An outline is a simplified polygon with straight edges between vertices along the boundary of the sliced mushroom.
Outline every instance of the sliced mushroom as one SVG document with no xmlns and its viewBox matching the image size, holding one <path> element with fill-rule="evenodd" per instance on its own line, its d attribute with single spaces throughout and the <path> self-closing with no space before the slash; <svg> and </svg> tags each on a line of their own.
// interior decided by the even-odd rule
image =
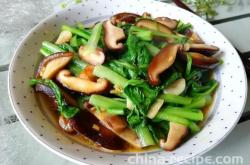
<svg viewBox="0 0 250 165">
<path fill-rule="evenodd" d="M 76 132 L 73 128 L 73 127 L 70 122 L 70 120 L 65 118 L 61 115 L 62 116 L 60 116 L 58 121 L 59 125 L 63 130 L 64 131 L 71 134 L 75 134 Z"/>
<path fill-rule="evenodd" d="M 192 58 L 192 65 L 196 67 L 208 69 L 212 69 L 216 67 L 219 63 L 220 65 L 220 60 L 214 57 L 209 57 L 199 53 L 195 52 L 184 52 L 179 54 L 182 59 L 185 60 L 187 59 L 187 55 L 190 55 Z"/>
<path fill-rule="evenodd" d="M 197 43 L 204 44 L 204 42 L 197 33 L 189 29 L 189 30 L 186 31 L 185 34 L 188 38 L 189 36 L 189 38 L 193 43 Z"/>
<path fill-rule="evenodd" d="M 214 54 L 219 51 L 219 48 L 215 46 L 211 45 L 203 44 L 198 44 L 192 43 L 194 44 L 186 44 L 189 45 L 185 48 L 188 49 L 184 51 L 187 51 L 196 52 L 200 53 L 204 55 L 210 56 Z"/>
<path fill-rule="evenodd" d="M 159 17 L 155 18 L 156 21 L 166 26 L 170 29 L 172 30 L 176 29 L 176 28 L 178 24 L 177 20 L 171 19 L 167 17 Z"/>
<path fill-rule="evenodd" d="M 173 34 L 173 32 L 166 26 L 165 25 L 153 20 L 149 19 L 140 19 L 140 20 L 136 22 L 136 26 L 149 29 L 151 30 L 155 30 L 159 31 L 163 33 L 169 34 Z"/>
<path fill-rule="evenodd" d="M 99 111 L 91 109 L 88 109 L 90 113 L 91 113 L 95 116 L 101 121 L 104 126 L 111 130 L 122 139 L 137 148 L 142 148 L 139 139 L 137 135 L 131 128 L 127 127 L 127 123 L 126 122 L 122 117 L 118 116 L 112 116 L 107 113 L 108 112 L 103 111 Z"/>
<path fill-rule="evenodd" d="M 52 109 L 56 111 L 58 107 L 54 92 L 51 88 L 45 85 L 41 84 L 37 84 L 35 87 L 35 91 L 39 93 L 41 93 L 47 96 L 48 99 L 49 97 L 49 101 L 51 108 Z M 71 95 L 64 91 L 65 90 L 60 89 L 62 93 L 63 98 L 66 103 L 71 106 L 77 106 L 77 102 L 76 101 Z"/>
<path fill-rule="evenodd" d="M 56 42 L 54 43 L 58 44 L 62 44 L 70 41 L 72 37 L 72 33 L 69 31 L 62 31 L 59 35 L 59 36 Z"/>
<path fill-rule="evenodd" d="M 41 94 L 46 95 L 46 97 L 47 99 L 51 110 L 56 111 L 57 111 L 58 107 L 57 102 L 55 98 L 54 91 L 52 89 L 45 85 L 41 84 L 37 84 L 34 89 L 35 89 L 35 92 Z"/>
<path fill-rule="evenodd" d="M 127 123 L 125 119 L 123 117 L 114 115 L 109 115 L 111 116 L 107 116 L 104 121 L 116 132 L 120 132 L 124 131 L 127 127 Z"/>
<path fill-rule="evenodd" d="M 82 135 L 86 138 L 87 138 L 97 144 L 97 147 L 102 150 L 112 152 L 112 150 L 122 150 L 126 147 L 125 143 L 127 143 L 109 129 L 104 126 L 95 116 L 88 111 L 86 110 L 81 110 L 76 116 L 70 119 L 70 125 L 72 125 L 73 129 L 77 131 L 80 135 Z M 108 150 L 105 149 L 110 149 Z"/>
<path fill-rule="evenodd" d="M 132 13 L 124 12 L 123 13 L 119 13 L 111 17 L 111 20 L 112 24 L 116 25 L 116 24 L 124 22 L 127 23 L 132 23 L 132 24 L 136 22 L 136 18 L 139 18 L 140 16 L 140 15 Z"/>
<path fill-rule="evenodd" d="M 175 61 L 177 52 L 180 47 L 180 45 L 168 44 L 170 45 L 168 45 L 161 49 L 159 53 L 153 58 L 148 68 L 148 73 L 149 83 L 152 85 L 158 85 L 160 82 L 159 75 L 164 71 L 168 69 L 174 62 Z"/>
<path fill-rule="evenodd" d="M 151 18 L 151 14 L 147 12 L 145 12 L 142 14 L 142 18 Z"/>
<path fill-rule="evenodd" d="M 102 49 L 100 48 L 96 48 L 93 52 L 89 52 L 87 47 L 86 46 L 82 46 L 80 47 L 78 52 L 81 59 L 92 65 L 100 65 L 104 63 L 105 59 L 105 55 Z"/>
<path fill-rule="evenodd" d="M 160 147 L 167 151 L 171 151 L 173 150 L 182 142 L 183 138 L 185 138 L 188 133 L 188 128 L 185 126 L 177 123 L 171 122 L 169 124 L 169 130 L 168 134 L 167 139 L 166 141 L 162 139 L 160 141 Z"/>
<path fill-rule="evenodd" d="M 73 53 L 69 52 L 62 52 L 60 53 L 56 53 L 43 59 L 41 63 L 39 65 L 38 69 L 36 73 L 36 78 L 48 79 L 52 79 L 57 73 L 59 71 L 62 69 L 69 63 L 73 56 Z"/>
<path fill-rule="evenodd" d="M 80 78 L 71 76 L 71 75 L 70 71 L 66 70 L 63 70 L 58 73 L 56 78 L 63 86 L 71 90 L 87 94 L 97 93 L 101 93 L 105 92 L 109 85 L 108 81 L 106 79 L 100 78 L 95 82 L 89 80 L 85 80 Z"/>
<path fill-rule="evenodd" d="M 109 21 L 105 21 L 103 24 L 104 30 L 104 41 L 107 48 L 111 50 L 119 50 L 123 49 L 124 45 L 120 42 L 121 40 L 125 39 L 125 34 L 123 30 L 123 29 L 120 28 L 113 25 L 110 20 Z"/>
</svg>

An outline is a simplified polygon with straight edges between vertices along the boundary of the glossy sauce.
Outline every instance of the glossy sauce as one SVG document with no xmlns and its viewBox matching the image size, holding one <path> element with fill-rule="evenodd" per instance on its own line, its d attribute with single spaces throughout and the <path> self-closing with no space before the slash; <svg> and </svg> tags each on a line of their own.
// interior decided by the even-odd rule
<svg viewBox="0 0 250 165">
<path fill-rule="evenodd" d="M 62 133 L 73 141 L 85 146 L 99 150 L 107 152 L 113 152 L 118 153 L 122 152 L 126 153 L 131 152 L 141 152 L 150 151 L 160 148 L 157 146 L 153 146 L 141 149 L 136 148 L 120 139 L 110 137 L 113 141 L 112 146 L 109 146 L 110 149 L 111 147 L 118 148 L 124 148 L 121 150 L 111 150 L 104 148 L 99 145 L 98 146 L 98 141 L 102 139 L 101 138 L 97 133 L 98 132 L 92 132 L 88 135 L 89 137 L 91 133 L 92 138 L 96 138 L 97 143 L 94 142 L 88 138 L 78 133 L 79 134 L 69 134 L 63 131 L 59 125 L 58 122 L 59 116 L 57 112 L 55 110 L 55 106 L 52 99 L 49 99 L 46 95 L 39 93 L 37 93 L 37 98 L 39 105 L 41 108 L 43 112 L 50 122 Z M 90 122 L 94 124 L 94 123 L 100 127 L 100 130 L 104 130 L 104 131 L 108 128 L 103 127 L 89 112 L 86 111 L 82 113 L 75 119 L 77 120 L 86 121 L 82 123 L 82 124 Z M 77 128 L 79 129 L 83 129 L 82 125 L 81 128 Z M 91 128 L 87 128 L 89 131 L 90 129 Z M 85 131 L 86 131 L 86 127 L 85 126 Z M 103 143 L 105 142 L 104 140 Z"/>
<path fill-rule="evenodd" d="M 101 140 L 98 134 L 93 132 L 92 132 L 88 134 L 93 134 L 90 136 L 95 136 L 94 138 L 96 139 L 97 143 L 82 135 L 78 133 L 79 134 L 69 134 L 63 131 L 60 127 L 58 123 L 58 120 L 59 116 L 57 112 L 56 110 L 55 112 L 55 104 L 54 104 L 52 99 L 49 99 L 46 95 L 39 93 L 37 93 L 37 98 L 40 106 L 43 112 L 50 122 L 62 132 L 62 133 L 73 141 L 90 148 L 107 152 L 119 153 L 121 152 L 125 153 L 142 152 L 156 150 L 160 148 L 157 146 L 152 146 L 141 149 L 136 148 L 120 139 L 115 139 L 117 138 L 113 137 L 114 142 L 112 146 L 109 146 L 109 148 L 124 148 L 121 150 L 111 150 L 104 148 L 99 145 L 98 146 L 98 141 Z M 84 124 L 83 125 L 89 122 L 95 123 L 96 124 L 102 129 L 106 130 L 108 128 L 104 128 L 102 125 L 101 126 L 99 121 L 92 116 L 87 111 L 82 113 L 75 119 L 77 120 L 86 121 L 82 123 Z M 206 122 L 209 113 L 214 100 L 214 96 L 211 98 L 213 98 L 212 103 L 208 106 L 202 109 L 202 111 L 204 115 L 204 120 L 199 123 L 198 123 L 200 127 L 204 127 L 203 126 Z M 82 127 L 77 129 L 82 129 L 85 127 L 81 126 Z M 86 128 L 89 129 L 91 128 Z"/>
</svg>

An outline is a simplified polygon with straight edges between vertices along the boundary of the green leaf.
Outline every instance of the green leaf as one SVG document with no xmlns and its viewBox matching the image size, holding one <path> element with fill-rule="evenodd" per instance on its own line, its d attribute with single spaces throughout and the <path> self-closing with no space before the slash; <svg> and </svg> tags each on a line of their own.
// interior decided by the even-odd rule
<svg viewBox="0 0 250 165">
<path fill-rule="evenodd" d="M 75 107 L 71 107 L 71 106 L 64 105 L 62 108 L 61 114 L 66 118 L 68 119 L 73 117 L 79 112 L 79 108 Z"/>
<path fill-rule="evenodd" d="M 188 30 L 194 28 L 191 26 L 193 25 L 189 23 L 185 23 L 180 20 L 179 19 L 176 31 L 179 33 L 183 34 L 184 33 Z"/>
<path fill-rule="evenodd" d="M 51 80 L 43 79 L 31 79 L 29 83 L 31 86 L 35 86 L 37 84 L 42 84 L 48 86 L 53 92 L 55 96 L 56 101 L 58 106 L 58 111 L 66 118 L 71 118 L 75 116 L 79 111 L 79 108 L 75 107 L 68 106 L 64 101 L 62 95 L 61 91 L 57 85 Z"/>
</svg>

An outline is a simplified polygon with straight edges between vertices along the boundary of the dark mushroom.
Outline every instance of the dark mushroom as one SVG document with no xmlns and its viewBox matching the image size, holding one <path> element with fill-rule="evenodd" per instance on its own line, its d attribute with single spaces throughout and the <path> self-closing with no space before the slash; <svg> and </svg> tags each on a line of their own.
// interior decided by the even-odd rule
<svg viewBox="0 0 250 165">
<path fill-rule="evenodd" d="M 70 120 L 65 118 L 61 115 L 59 118 L 58 123 L 59 125 L 62 129 L 64 131 L 71 134 L 76 134 L 76 132 L 73 127 L 71 123 L 70 124 Z"/>
<path fill-rule="evenodd" d="M 211 57 L 206 56 L 202 54 L 195 52 L 185 52 L 183 53 L 179 53 L 180 57 L 184 60 L 188 59 L 187 58 L 187 55 L 190 55 L 192 58 L 192 65 L 196 67 L 207 69 L 212 69 L 216 67 L 216 66 L 220 64 L 220 60 L 216 58 L 211 56 Z"/>
<path fill-rule="evenodd" d="M 177 52 L 180 47 L 180 45 L 179 45 L 170 44 L 161 49 L 159 53 L 153 58 L 148 68 L 148 73 L 149 83 L 152 85 L 157 85 L 160 83 L 159 76 L 162 72 L 168 69 L 174 62 L 176 58 Z"/>
<path fill-rule="evenodd" d="M 142 18 L 151 18 L 151 14 L 147 12 L 145 12 L 142 14 Z"/>
<path fill-rule="evenodd" d="M 37 84 L 34 89 L 36 90 L 34 91 L 38 94 L 41 94 L 46 96 L 47 99 L 51 110 L 56 111 L 57 111 L 58 106 L 57 103 L 54 93 L 54 91 L 52 89 L 45 85 L 41 84 Z"/>
<path fill-rule="evenodd" d="M 40 93 L 46 95 L 49 99 L 50 104 L 52 108 L 52 109 L 57 110 L 57 100 L 56 102 L 54 91 L 49 87 L 45 85 L 41 84 L 37 84 L 35 87 L 35 91 L 38 93 Z M 77 106 L 77 103 L 75 99 L 69 94 L 62 89 L 61 90 L 63 98 L 68 105 L 73 106 Z"/>
<path fill-rule="evenodd" d="M 82 79 L 78 77 L 71 76 L 71 75 L 70 71 L 66 70 L 61 70 L 57 75 L 57 80 L 65 87 L 69 89 L 74 91 L 83 93 L 88 94 L 97 93 L 101 93 L 105 92 L 108 87 L 109 87 L 109 83 L 106 79 L 100 78 L 95 82 L 90 80 Z"/>
<path fill-rule="evenodd" d="M 126 142 L 123 140 L 109 129 L 104 126 L 95 116 L 88 111 L 86 110 L 81 110 L 76 116 L 70 119 L 69 118 L 70 126 L 71 124 L 74 130 L 75 130 L 81 135 L 95 143 L 96 143 L 98 148 L 102 150 L 110 152 L 115 152 L 112 150 L 123 150 L 126 146 Z"/>
<path fill-rule="evenodd" d="M 152 30 L 160 31 L 160 32 L 168 34 L 173 34 L 173 32 L 166 26 L 165 25 L 153 20 L 149 19 L 140 19 L 140 20 L 136 22 L 136 26 L 149 29 Z"/>
<path fill-rule="evenodd" d="M 186 136 L 188 132 L 188 128 L 186 126 L 176 123 L 170 122 L 169 125 L 169 130 L 166 142 L 164 139 L 161 139 L 160 142 L 160 147 L 167 151 L 171 151 L 175 149 L 182 141 L 185 136 L 186 138 Z"/>
<path fill-rule="evenodd" d="M 36 78 L 48 79 L 52 79 L 57 73 L 59 71 L 62 69 L 69 63 L 73 56 L 73 53 L 69 52 L 62 52 L 60 53 L 56 53 L 43 59 L 41 63 L 39 65 L 38 69 L 36 73 Z"/>
<path fill-rule="evenodd" d="M 127 121 L 126 123 L 125 119 L 120 116 L 113 116 L 104 111 L 98 111 L 94 108 L 95 109 L 89 108 L 91 109 L 86 109 L 101 121 L 104 126 L 113 132 L 122 139 L 132 145 L 137 148 L 142 148 L 139 139 L 137 135 L 132 129 L 127 126 Z"/>
<path fill-rule="evenodd" d="M 118 132 L 120 132 L 124 131 L 127 127 L 127 123 L 125 119 L 123 117 L 114 115 L 108 115 L 105 119 L 104 121 L 115 131 Z"/>
<path fill-rule="evenodd" d="M 170 29 L 172 30 L 176 29 L 176 28 L 178 24 L 177 20 L 171 19 L 167 17 L 157 17 L 156 19 L 155 17 L 155 21 L 156 21 L 166 26 Z"/>
<path fill-rule="evenodd" d="M 184 51 L 196 52 L 200 53 L 204 55 L 210 56 L 215 54 L 215 53 L 219 51 L 219 48 L 215 46 L 211 45 L 203 44 L 198 44 L 192 43 L 194 44 L 187 44 L 188 46 L 187 45 L 187 50 Z"/>
<path fill-rule="evenodd" d="M 91 52 L 89 52 L 89 50 L 87 46 L 81 46 L 79 49 L 79 55 L 82 60 L 88 62 L 89 64 L 96 65 L 100 65 L 104 63 L 105 59 L 105 55 L 102 49 L 100 48 L 96 48 Z"/>
<path fill-rule="evenodd" d="M 204 42 L 197 33 L 189 29 L 189 30 L 186 31 L 185 34 L 192 42 L 193 43 L 197 43 L 204 44 Z"/>
<path fill-rule="evenodd" d="M 132 24 L 136 22 L 136 19 L 140 17 L 140 15 L 132 13 L 124 12 L 122 13 L 115 14 L 115 15 L 111 17 L 111 20 L 112 24 L 117 25 L 119 23 L 125 22 L 126 23 L 132 23 Z"/>
<path fill-rule="evenodd" d="M 123 29 L 120 28 L 113 25 L 110 20 L 109 21 L 105 21 L 103 24 L 104 30 L 104 41 L 107 48 L 114 51 L 121 50 L 122 50 L 124 46 L 120 41 L 124 39 L 125 39 L 125 34 L 123 30 Z"/>
</svg>

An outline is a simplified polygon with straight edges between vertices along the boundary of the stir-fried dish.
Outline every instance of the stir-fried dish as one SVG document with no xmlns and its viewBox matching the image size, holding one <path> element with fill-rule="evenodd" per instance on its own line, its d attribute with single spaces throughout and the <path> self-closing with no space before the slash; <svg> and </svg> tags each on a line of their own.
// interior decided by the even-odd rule
<svg viewBox="0 0 250 165">
<path fill-rule="evenodd" d="M 118 13 L 106 21 L 97 23 L 91 27 L 85 27 L 80 22 L 73 26 L 63 25 L 61 32 L 55 42 L 43 41 L 40 51 L 43 56 L 34 77 L 30 82 L 37 94 L 45 96 L 43 101 L 49 101 L 51 109 L 55 114 L 61 129 L 73 137 L 82 137 L 91 143 L 92 147 L 107 151 L 127 151 L 132 148 L 142 151 L 153 147 L 149 146 L 160 147 L 167 151 L 174 150 L 191 135 L 200 131 L 202 122 L 206 117 L 205 110 L 211 105 L 213 94 L 219 83 L 213 77 L 213 69 L 223 62 L 215 56 L 220 49 L 216 46 L 205 44 L 203 40 L 194 32 L 190 23 L 185 23 L 181 20 L 176 20 L 166 17 L 152 18 L 148 12 L 141 15 L 130 13 Z"/>
</svg>

